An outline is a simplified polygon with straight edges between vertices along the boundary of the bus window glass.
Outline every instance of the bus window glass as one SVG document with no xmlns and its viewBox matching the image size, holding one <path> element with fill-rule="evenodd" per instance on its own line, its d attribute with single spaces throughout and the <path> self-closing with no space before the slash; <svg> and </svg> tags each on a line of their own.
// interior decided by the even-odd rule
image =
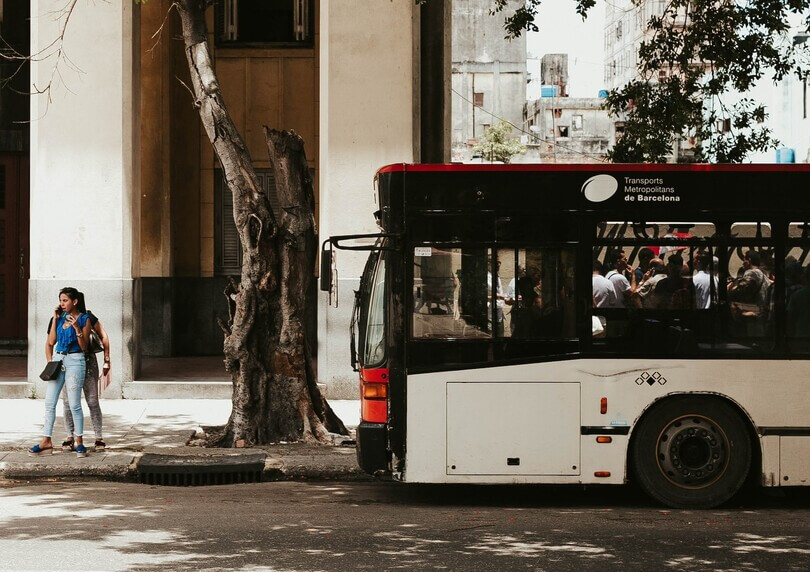
<svg viewBox="0 0 810 572">
<path fill-rule="evenodd" d="M 770 348 L 773 322 L 773 287 L 774 275 L 773 252 L 771 247 L 751 243 L 730 248 L 728 255 L 726 286 L 729 309 L 727 320 L 727 328 L 730 338 L 740 340 L 746 347 L 762 349 Z"/>
<path fill-rule="evenodd" d="M 788 234 L 789 238 L 804 239 L 810 239 L 810 222 L 793 222 L 789 224 L 789 229 Z"/>
<path fill-rule="evenodd" d="M 792 352 L 805 353 L 810 352 L 810 223 L 791 223 L 789 227 L 789 236 L 793 238 L 806 239 L 795 243 L 789 247 L 785 262 L 785 307 L 787 334 L 789 348 Z"/>
<path fill-rule="evenodd" d="M 491 317 L 488 312 L 489 274 L 489 258 L 487 249 L 444 248 L 432 246 L 414 247 L 413 309 L 412 334 L 414 338 L 490 338 Z"/>
<path fill-rule="evenodd" d="M 731 229 L 731 236 L 735 238 L 771 238 L 771 227 L 769 223 L 763 222 L 737 222 L 732 224 Z"/>
<path fill-rule="evenodd" d="M 699 245 L 685 245 L 666 249 L 662 246 L 656 254 L 652 247 L 642 247 L 626 244 L 621 246 L 607 247 L 596 247 L 594 251 L 593 304 L 594 308 L 609 308 L 655 310 L 706 310 L 716 305 L 718 289 L 718 260 L 711 247 Z M 627 251 L 639 252 L 634 262 L 630 262 Z"/>
<path fill-rule="evenodd" d="M 696 250 L 694 246 L 695 240 L 705 241 L 715 237 L 716 229 L 714 223 L 700 222 L 624 222 L 601 222 L 596 225 L 597 244 L 604 243 L 595 249 L 594 257 L 604 261 L 609 251 L 618 249 L 615 243 L 611 244 L 607 241 L 619 241 L 629 264 L 635 269 L 637 279 L 639 283 L 653 258 L 660 258 L 666 266 L 668 256 L 674 253 L 680 253 L 684 259 L 694 256 Z"/>
<path fill-rule="evenodd" d="M 652 222 L 604 221 L 597 224 L 596 230 L 597 240 L 624 239 L 657 241 L 661 240 L 666 241 L 687 238 L 710 238 L 715 236 L 715 227 L 713 223 L 699 222 Z"/>
<path fill-rule="evenodd" d="M 575 254 L 573 249 L 549 248 L 531 249 L 503 249 L 498 252 L 500 282 L 504 285 L 502 302 L 503 327 L 495 332 L 505 337 L 533 339 L 576 339 L 574 293 Z"/>
<path fill-rule="evenodd" d="M 364 367 L 372 367 L 382 363 L 385 355 L 385 259 L 382 255 L 377 264 L 371 283 L 366 331 L 363 363 Z"/>
<path fill-rule="evenodd" d="M 715 315 L 719 307 L 720 289 L 719 259 L 713 243 L 717 237 L 714 223 L 700 222 L 664 222 L 642 223 L 598 223 L 597 233 L 605 232 L 602 240 L 596 240 L 592 254 L 592 310 L 590 320 L 594 349 L 614 352 L 668 355 L 700 353 L 717 345 L 719 328 Z"/>
</svg>

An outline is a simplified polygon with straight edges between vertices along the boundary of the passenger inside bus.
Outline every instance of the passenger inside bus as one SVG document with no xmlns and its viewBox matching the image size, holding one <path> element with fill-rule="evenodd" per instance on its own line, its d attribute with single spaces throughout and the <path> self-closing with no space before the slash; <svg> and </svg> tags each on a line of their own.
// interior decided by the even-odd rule
<svg viewBox="0 0 810 572">
<path fill-rule="evenodd" d="M 750 337 L 761 337 L 766 335 L 768 317 L 772 293 L 772 281 L 760 267 L 761 263 L 761 257 L 759 252 L 752 250 L 747 250 L 744 255 L 741 270 L 741 275 L 734 279 L 729 278 L 727 289 L 732 318 L 737 329 L 739 335 Z"/>
<path fill-rule="evenodd" d="M 608 308 L 615 307 L 617 298 L 614 286 L 608 279 L 603 276 L 603 265 L 598 259 L 594 259 L 592 269 L 592 284 L 593 306 L 597 308 Z"/>
<path fill-rule="evenodd" d="M 655 308 L 656 299 L 654 295 L 656 285 L 667 276 L 665 264 L 660 258 L 654 257 L 647 263 L 647 269 L 642 276 L 633 295 L 633 305 L 639 308 L 644 308 L 651 309 Z"/>
<path fill-rule="evenodd" d="M 679 253 L 669 255 L 667 262 L 667 276 L 656 285 L 654 293 L 656 307 L 660 309 L 677 310 L 691 310 L 696 308 L 695 286 L 691 278 L 689 268 L 684 263 L 684 259 Z"/>
<path fill-rule="evenodd" d="M 695 272 L 692 277 L 695 288 L 696 302 L 696 309 L 709 309 L 716 299 L 719 283 L 716 273 L 712 273 L 712 268 L 717 268 L 719 262 L 715 256 L 714 259 L 708 251 L 695 252 L 694 261 Z"/>
<path fill-rule="evenodd" d="M 788 336 L 792 338 L 801 338 L 810 339 L 810 263 L 803 269 L 798 287 L 791 289 L 791 293 L 787 300 L 787 316 Z"/>
</svg>

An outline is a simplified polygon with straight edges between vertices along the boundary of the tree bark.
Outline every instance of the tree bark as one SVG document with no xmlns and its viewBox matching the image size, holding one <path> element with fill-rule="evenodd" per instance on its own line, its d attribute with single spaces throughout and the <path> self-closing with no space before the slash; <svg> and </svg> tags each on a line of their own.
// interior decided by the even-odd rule
<svg viewBox="0 0 810 572">
<path fill-rule="evenodd" d="M 228 324 L 221 322 L 225 335 L 225 364 L 233 379 L 233 408 L 227 426 L 210 440 L 213 445 L 242 447 L 281 441 L 330 442 L 329 432 L 348 434 L 344 425 L 334 414 L 318 389 L 315 376 L 316 305 L 317 299 L 314 272 L 317 249 L 317 238 L 313 215 L 314 194 L 301 138 L 293 133 L 264 129 L 275 173 L 281 212 L 273 214 L 268 198 L 261 190 L 247 149 L 227 111 L 212 63 L 205 24 L 205 11 L 212 0 L 179 0 L 175 5 L 179 12 L 195 100 L 202 122 L 222 167 L 226 183 L 233 196 L 233 213 L 243 249 L 243 260 L 239 282 L 232 280 L 226 292 L 230 308 Z"/>
</svg>

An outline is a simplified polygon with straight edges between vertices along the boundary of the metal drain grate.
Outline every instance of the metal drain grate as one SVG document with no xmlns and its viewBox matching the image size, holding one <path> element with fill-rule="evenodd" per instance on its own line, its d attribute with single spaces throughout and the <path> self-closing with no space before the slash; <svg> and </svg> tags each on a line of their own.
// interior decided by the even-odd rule
<svg viewBox="0 0 810 572">
<path fill-rule="evenodd" d="M 266 453 L 259 453 L 242 453 L 234 455 L 199 455 L 195 456 L 181 455 L 143 454 L 137 465 L 138 481 L 143 484 L 173 486 L 198 486 L 261 482 L 265 463 Z"/>
</svg>

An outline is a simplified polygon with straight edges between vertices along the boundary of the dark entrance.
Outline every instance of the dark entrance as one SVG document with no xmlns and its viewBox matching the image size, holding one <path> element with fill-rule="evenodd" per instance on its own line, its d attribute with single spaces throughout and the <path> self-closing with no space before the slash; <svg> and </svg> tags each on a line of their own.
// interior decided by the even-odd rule
<svg viewBox="0 0 810 572">
<path fill-rule="evenodd" d="M 27 153 L 0 152 L 0 342 L 6 342 L 2 345 L 22 343 L 24 347 L 27 336 L 27 305 L 28 291 L 27 284 L 29 264 L 29 173 Z"/>
<path fill-rule="evenodd" d="M 12 2 L 0 2 L 0 35 L 2 39 L 0 63 L 0 354 L 9 349 L 14 353 L 25 351 L 27 335 L 27 308 L 29 268 L 29 123 L 30 79 L 29 66 L 25 56 L 29 55 L 30 35 L 30 0 L 21 0 Z"/>
</svg>

